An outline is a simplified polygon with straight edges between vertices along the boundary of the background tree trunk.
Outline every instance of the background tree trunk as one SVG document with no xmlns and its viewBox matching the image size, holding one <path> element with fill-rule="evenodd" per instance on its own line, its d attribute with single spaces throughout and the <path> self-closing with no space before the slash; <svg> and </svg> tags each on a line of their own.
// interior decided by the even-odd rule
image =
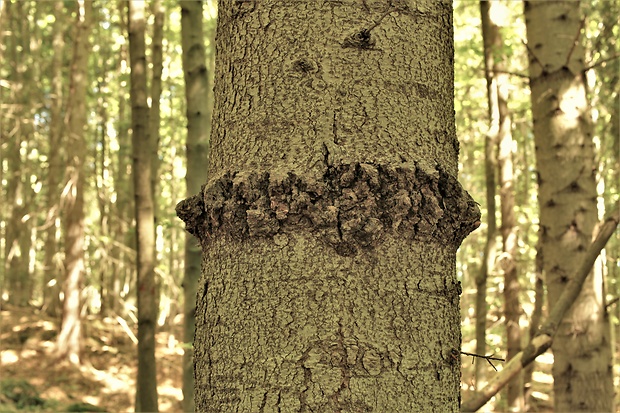
<svg viewBox="0 0 620 413">
<path fill-rule="evenodd" d="M 487 216 L 487 230 L 485 247 L 481 270 L 476 279 L 476 354 L 486 355 L 486 326 L 488 305 L 487 300 L 487 282 L 489 274 L 494 271 L 497 248 L 497 234 L 496 203 L 497 145 L 500 125 L 499 112 L 497 104 L 497 93 L 496 80 L 493 72 L 494 58 L 491 48 L 498 43 L 498 30 L 491 20 L 490 11 L 491 3 L 487 1 L 480 1 L 481 20 L 484 50 L 485 76 L 487 84 L 487 92 L 489 127 L 485 139 L 485 177 Z M 484 386 L 485 374 L 488 364 L 480 361 L 475 361 L 475 386 L 477 390 Z"/>
<path fill-rule="evenodd" d="M 158 204 L 155 194 L 158 194 L 159 182 L 159 170 L 160 162 L 158 153 L 160 137 L 159 135 L 161 118 L 160 109 L 160 101 L 162 90 L 163 48 L 163 33 L 165 16 L 163 6 L 161 0 L 155 0 L 152 4 L 154 18 L 153 27 L 153 35 L 151 43 L 152 69 L 152 78 L 150 91 L 151 105 L 149 116 L 149 128 L 152 151 L 151 162 L 151 182 L 156 223 L 158 220 Z"/>
<path fill-rule="evenodd" d="M 69 93 L 70 97 L 67 104 L 67 133 L 66 137 L 67 165 L 65 176 L 66 182 L 63 192 L 63 215 L 65 252 L 65 275 L 62 325 L 58 338 L 58 356 L 76 364 L 80 364 L 82 291 L 85 264 L 84 263 L 84 165 L 86 154 L 87 110 L 86 101 L 86 93 L 88 85 L 87 70 L 89 51 L 89 37 L 91 26 L 92 3 L 88 1 L 79 1 L 77 17 Z"/>
<path fill-rule="evenodd" d="M 149 108 L 147 102 L 147 86 L 145 44 L 145 5 L 143 1 L 133 0 L 129 2 L 129 49 L 131 73 L 132 136 L 133 158 L 133 178 L 135 193 L 135 209 L 137 236 L 137 265 L 138 327 L 138 363 L 136 411 L 153 412 L 158 411 L 156 367 L 155 354 L 155 330 L 157 318 L 157 303 L 154 271 L 155 257 L 155 239 L 153 199 L 151 178 L 152 144 L 149 135 Z"/>
<path fill-rule="evenodd" d="M 53 93 L 51 100 L 51 121 L 49 137 L 48 174 L 47 185 L 47 204 L 46 231 L 44 251 L 44 285 L 43 292 L 44 310 L 48 315 L 55 316 L 60 312 L 60 288 L 64 279 L 62 266 L 59 260 L 59 190 L 59 184 L 62 178 L 62 165 L 61 140 L 64 124 L 62 115 L 63 95 L 63 75 L 62 71 L 65 53 L 64 35 L 66 21 L 65 16 L 64 3 L 60 1 L 54 1 L 53 47 L 54 49 L 53 60 L 50 68 Z"/>
<path fill-rule="evenodd" d="M 584 82 L 584 52 L 581 42 L 583 22 L 580 13 L 580 3 L 572 1 L 557 2 L 525 1 L 525 13 L 528 43 L 531 96 L 539 186 L 541 245 L 543 268 L 547 282 L 549 307 L 553 307 L 572 275 L 573 271 L 583 259 L 584 253 L 592 238 L 597 216 L 594 153 L 592 138 L 592 128 Z M 601 272 L 593 271 L 584 285 L 580 295 L 563 321 L 553 342 L 554 364 L 553 369 L 555 411 L 612 411 L 613 399 L 612 364 L 608 315 L 604 306 L 603 282 Z"/>
<path fill-rule="evenodd" d="M 502 251 L 499 261 L 499 265 L 504 277 L 504 285 L 503 289 L 506 336 L 507 361 L 515 357 L 521 350 L 521 336 L 520 323 L 521 309 L 519 299 L 519 284 L 516 261 L 517 247 L 516 221 L 514 208 L 515 198 L 512 156 L 513 141 L 512 136 L 512 124 L 508 106 L 509 91 L 511 87 L 509 76 L 505 73 L 506 57 L 503 52 L 504 46 L 501 31 L 501 23 L 497 17 L 505 15 L 506 10 L 499 9 L 507 7 L 499 2 L 488 2 L 488 23 L 483 26 L 483 38 L 486 26 L 486 30 L 491 31 L 487 35 L 489 41 L 484 44 L 490 48 L 487 52 L 491 61 L 490 73 L 487 77 L 490 91 L 489 99 L 497 128 L 496 141 L 498 145 L 498 155 L 497 159 L 499 170 L 501 226 L 500 230 L 502 237 Z M 523 411 L 524 405 L 523 388 L 523 375 L 519 374 L 507 387 L 506 402 L 508 411 Z"/>
<path fill-rule="evenodd" d="M 187 168 L 186 176 L 187 196 L 198 193 L 207 176 L 209 137 L 211 126 L 212 98 L 209 88 L 208 69 L 204 41 L 202 0 L 189 1 L 183 0 L 180 3 L 182 15 L 181 26 L 187 112 L 187 139 L 186 146 Z M 201 256 L 200 247 L 191 235 L 186 234 L 185 253 L 185 266 L 183 283 L 184 295 L 184 327 L 183 339 L 185 346 L 183 361 L 183 406 L 185 411 L 195 411 L 194 395 L 194 352 L 193 348 L 195 328 L 196 295 L 201 266 Z"/>
<path fill-rule="evenodd" d="M 118 142 L 119 146 L 116 158 L 116 169 L 114 177 L 114 186 L 117 194 L 117 198 L 114 204 L 114 223 L 113 227 L 114 239 L 114 246 L 112 253 L 114 263 L 108 289 L 112 293 L 108 295 L 109 300 L 106 307 L 117 313 L 120 309 L 121 290 L 128 279 L 132 279 L 131 275 L 134 270 L 136 258 L 130 251 L 134 251 L 135 241 L 129 228 L 134 219 L 132 204 L 134 198 L 134 189 L 130 174 L 131 156 L 131 139 L 129 135 L 130 123 L 126 103 L 129 97 L 126 88 L 120 88 L 118 94 L 118 109 L 116 129 L 118 133 Z M 129 66 L 127 45 L 120 45 L 120 51 L 118 65 L 116 69 L 116 76 L 120 79 L 129 80 L 122 68 Z M 127 21 L 124 2 L 120 6 L 119 22 L 123 32 L 127 32 Z"/>
<path fill-rule="evenodd" d="M 151 189 L 153 205 L 155 246 L 153 267 L 157 268 L 158 262 L 160 258 L 156 247 L 158 234 L 157 228 L 161 220 L 160 203 L 158 195 L 161 189 L 160 176 L 160 160 L 159 156 L 161 115 L 160 102 L 162 91 L 163 47 L 163 36 L 165 16 L 163 6 L 161 0 L 157 0 L 152 3 L 152 11 L 154 16 L 153 27 L 153 34 L 151 42 L 151 49 L 152 71 L 150 90 L 151 104 L 149 115 L 149 136 L 151 151 Z M 159 309 L 160 305 L 161 289 L 162 280 L 155 276 L 156 292 L 155 296 L 156 298 L 155 308 Z"/>
<path fill-rule="evenodd" d="M 275 1 L 220 3 L 217 39 L 215 102 L 209 181 L 201 193 L 180 203 L 176 211 L 202 243 L 204 266 L 198 292 L 195 349 L 196 409 L 201 412 L 278 410 L 285 411 L 458 411 L 460 396 L 460 287 L 455 274 L 455 253 L 463 237 L 479 224 L 478 208 L 456 181 L 458 144 L 454 130 L 452 2 L 431 1 L 395 6 L 390 2 L 360 2 L 324 5 L 317 2 L 286 4 Z"/>
<path fill-rule="evenodd" d="M 15 34 L 10 40 L 9 53 L 13 62 L 10 73 L 11 89 L 11 101 L 16 103 L 6 116 L 10 121 L 11 129 L 6 158 L 8 168 L 7 203 L 11 205 L 9 218 L 6 229 L 5 254 L 4 266 L 7 276 L 8 303 L 24 307 L 28 305 L 33 286 L 29 272 L 30 228 L 31 188 L 24 172 L 27 168 L 23 152 L 32 136 L 32 90 L 33 79 L 29 53 L 31 41 L 31 34 L 28 16 L 30 9 L 28 4 L 17 2 L 7 5 L 7 15 L 11 30 Z M 21 57 L 23 52 L 27 57 Z"/>
</svg>

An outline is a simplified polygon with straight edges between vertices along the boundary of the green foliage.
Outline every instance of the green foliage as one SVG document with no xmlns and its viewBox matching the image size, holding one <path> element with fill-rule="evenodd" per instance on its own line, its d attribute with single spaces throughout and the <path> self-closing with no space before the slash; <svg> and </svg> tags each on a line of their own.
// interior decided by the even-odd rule
<svg viewBox="0 0 620 413">
<path fill-rule="evenodd" d="M 42 406 L 45 404 L 45 400 L 39 396 L 38 390 L 25 380 L 16 380 L 8 379 L 6 380 L 0 381 L 0 393 L 3 399 L 12 402 L 19 409 L 26 409 L 31 407 Z"/>
</svg>

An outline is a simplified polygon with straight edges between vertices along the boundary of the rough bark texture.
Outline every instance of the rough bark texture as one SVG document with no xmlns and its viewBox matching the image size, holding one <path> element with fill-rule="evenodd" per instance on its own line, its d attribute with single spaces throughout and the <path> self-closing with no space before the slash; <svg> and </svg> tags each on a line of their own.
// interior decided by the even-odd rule
<svg viewBox="0 0 620 413">
<path fill-rule="evenodd" d="M 182 40 L 187 112 L 187 142 L 186 146 L 187 164 L 186 183 L 188 196 L 198 193 L 207 176 L 209 136 L 211 123 L 212 97 L 208 87 L 208 69 L 204 41 L 202 0 L 182 1 L 180 3 L 182 14 Z M 185 252 L 185 269 L 183 282 L 184 296 L 184 338 L 185 348 L 183 360 L 183 403 L 184 411 L 195 411 L 193 347 L 195 328 L 196 293 L 201 270 L 201 254 L 200 245 L 187 233 Z"/>
<path fill-rule="evenodd" d="M 86 154 L 86 139 L 87 117 L 86 94 L 88 82 L 87 71 L 89 52 L 89 35 L 91 28 L 92 5 L 90 1 L 80 2 L 77 17 L 69 94 L 70 98 L 67 109 L 67 134 L 65 144 L 67 152 L 67 165 L 65 175 L 66 183 L 63 192 L 63 215 L 65 251 L 65 277 L 63 289 L 64 294 L 62 324 L 58 338 L 58 355 L 75 364 L 80 362 L 82 293 L 84 270 L 84 165 Z"/>
<path fill-rule="evenodd" d="M 581 38 L 582 21 L 578 1 L 526 1 L 525 12 L 530 63 L 530 81 L 539 186 L 539 196 L 543 267 L 547 285 L 549 306 L 553 307 L 570 279 L 573 271 L 583 259 L 584 252 L 591 240 L 594 227 L 597 220 L 594 151 L 583 73 L 584 55 Z M 553 342 L 554 362 L 553 366 L 555 411 L 611 411 L 613 402 L 612 366 L 609 321 L 603 302 L 602 275 L 593 270 L 570 312 L 564 319 Z"/>
<path fill-rule="evenodd" d="M 154 268 L 155 260 L 155 240 L 153 198 L 151 182 L 151 153 L 152 143 L 149 136 L 149 108 L 147 104 L 146 60 L 145 51 L 145 28 L 144 1 L 132 0 L 129 4 L 129 49 L 131 72 L 132 136 L 133 166 L 133 179 L 135 191 L 135 209 L 137 236 L 137 272 L 138 330 L 138 362 L 136 411 L 153 412 L 158 411 L 155 347 L 155 330 L 157 318 L 157 306 Z"/>
<path fill-rule="evenodd" d="M 347 3 L 291 2 L 220 2 L 217 41 L 215 104 L 209 180 L 199 194 L 178 204 L 177 211 L 191 233 L 199 237 L 203 250 L 203 276 L 198 289 L 195 352 L 196 408 L 200 412 L 419 411 L 459 411 L 460 378 L 460 285 L 455 276 L 455 252 L 462 239 L 480 223 L 477 206 L 456 180 L 458 144 L 454 130 L 452 17 L 451 1 L 408 3 L 360 1 Z"/>
</svg>

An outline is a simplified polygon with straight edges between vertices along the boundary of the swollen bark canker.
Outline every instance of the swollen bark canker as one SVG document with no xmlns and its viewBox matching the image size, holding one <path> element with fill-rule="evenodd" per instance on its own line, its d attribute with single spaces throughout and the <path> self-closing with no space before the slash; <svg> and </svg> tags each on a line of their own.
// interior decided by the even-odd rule
<svg viewBox="0 0 620 413">
<path fill-rule="evenodd" d="M 418 163 L 404 163 L 398 166 L 356 163 L 329 167 L 321 180 L 300 176 L 284 171 L 229 173 L 211 180 L 200 193 L 179 203 L 176 208 L 177 214 L 186 224 L 187 231 L 196 236 L 204 246 L 219 231 L 225 231 L 236 237 L 274 237 L 285 225 L 312 228 L 342 256 L 355 255 L 359 248 L 371 248 L 379 243 L 387 231 L 398 231 L 414 240 L 431 241 L 460 246 L 462 239 L 480 224 L 480 213 L 477 205 L 455 178 L 438 168 L 431 168 Z"/>
</svg>

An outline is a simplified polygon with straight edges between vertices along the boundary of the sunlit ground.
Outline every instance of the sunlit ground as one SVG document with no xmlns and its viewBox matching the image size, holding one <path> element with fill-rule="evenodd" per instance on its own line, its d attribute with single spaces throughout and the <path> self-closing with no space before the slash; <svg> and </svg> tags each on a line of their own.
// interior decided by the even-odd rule
<svg viewBox="0 0 620 413">
<path fill-rule="evenodd" d="M 4 307 L 0 314 L 0 384 L 17 380 L 24 380 L 34 387 L 44 405 L 26 406 L 31 411 L 65 411 L 68 406 L 78 403 L 86 403 L 103 408 L 110 412 L 126 412 L 134 410 L 135 382 L 137 362 L 135 354 L 137 350 L 132 338 L 114 318 L 107 318 L 102 321 L 92 317 L 85 321 L 84 329 L 85 333 L 83 358 L 86 363 L 79 369 L 53 362 L 53 353 L 57 330 L 54 321 L 30 309 L 21 309 Z M 177 338 L 181 327 L 177 325 L 168 332 L 158 332 L 156 353 L 158 377 L 159 408 L 161 412 L 182 412 L 181 370 L 182 362 L 182 348 Z M 0 394 L 0 411 L 14 411 L 16 406 L 4 395 Z"/>
</svg>

